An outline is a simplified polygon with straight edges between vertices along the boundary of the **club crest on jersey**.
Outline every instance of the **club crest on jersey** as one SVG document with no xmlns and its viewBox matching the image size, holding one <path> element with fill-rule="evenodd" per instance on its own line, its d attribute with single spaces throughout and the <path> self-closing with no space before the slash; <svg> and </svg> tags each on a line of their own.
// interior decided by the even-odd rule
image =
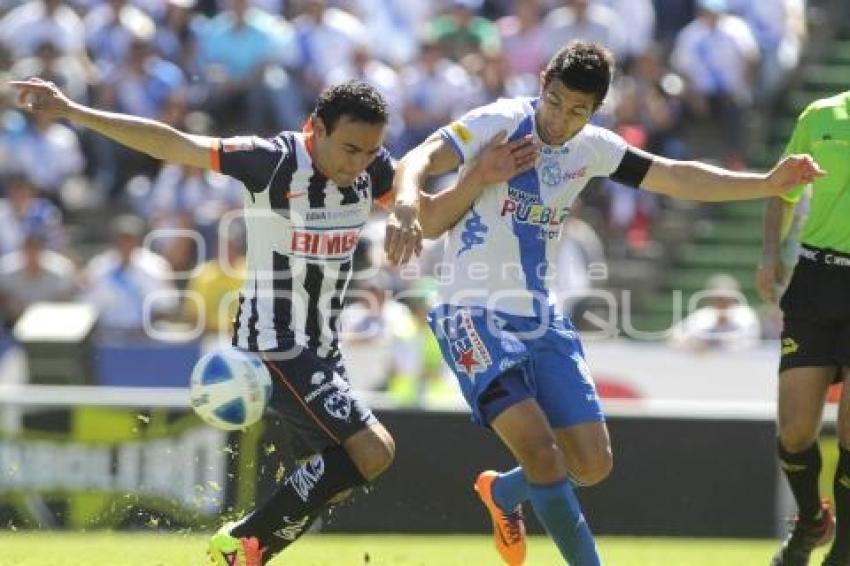
<svg viewBox="0 0 850 566">
<path fill-rule="evenodd" d="M 470 209 L 471 215 L 466 221 L 464 225 L 464 230 L 460 236 L 463 247 L 458 250 L 456 257 L 468 251 L 477 245 L 483 244 L 485 240 L 485 236 L 489 230 L 487 226 L 482 222 L 481 217 L 474 209 Z"/>
<path fill-rule="evenodd" d="M 468 310 L 459 310 L 450 316 L 438 320 L 439 331 L 447 338 L 456 370 L 466 374 L 470 379 L 474 379 L 477 374 L 487 370 L 492 364 L 492 359 L 489 352 L 474 325 L 471 314 Z"/>
<path fill-rule="evenodd" d="M 560 160 L 557 155 L 549 154 L 544 153 L 538 166 L 539 175 L 542 183 L 548 186 L 553 187 L 569 181 L 587 176 L 587 165 L 573 171 L 563 171 Z"/>
</svg>

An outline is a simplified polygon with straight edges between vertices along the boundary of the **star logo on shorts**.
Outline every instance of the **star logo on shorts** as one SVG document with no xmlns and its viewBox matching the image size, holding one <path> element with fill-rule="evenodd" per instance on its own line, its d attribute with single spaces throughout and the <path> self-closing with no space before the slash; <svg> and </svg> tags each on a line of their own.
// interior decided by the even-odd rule
<svg viewBox="0 0 850 566">
<path fill-rule="evenodd" d="M 466 350 L 461 350 L 456 361 L 458 368 L 471 377 L 474 377 L 478 372 L 487 367 L 485 364 L 483 364 L 476 358 L 474 349 L 471 348 Z"/>
</svg>

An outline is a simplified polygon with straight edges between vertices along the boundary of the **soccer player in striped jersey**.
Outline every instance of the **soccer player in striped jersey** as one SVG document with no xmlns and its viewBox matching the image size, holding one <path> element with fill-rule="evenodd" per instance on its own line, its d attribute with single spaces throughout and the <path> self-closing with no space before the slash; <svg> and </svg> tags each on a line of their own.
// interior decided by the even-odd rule
<svg viewBox="0 0 850 566">
<path fill-rule="evenodd" d="M 369 409 L 352 394 L 338 348 L 336 323 L 352 273 L 352 254 L 374 202 L 392 202 L 394 163 L 382 145 L 388 118 L 386 103 L 372 87 L 355 81 L 329 88 L 320 95 L 317 106 L 301 132 L 284 132 L 270 139 L 243 137 L 222 139 L 185 134 L 159 122 L 126 115 L 99 111 L 70 101 L 53 84 L 37 79 L 13 83 L 25 108 L 54 118 L 66 118 L 153 157 L 199 168 L 210 168 L 239 179 L 245 186 L 245 220 L 247 236 L 247 273 L 234 326 L 233 345 L 260 353 L 273 377 L 272 406 L 308 451 L 301 464 L 284 477 L 271 497 L 236 523 L 226 525 L 210 540 L 209 555 L 213 564 L 224 566 L 262 565 L 301 535 L 329 504 L 352 489 L 374 480 L 390 465 L 394 454 L 393 439 Z M 457 183 L 471 186 L 504 180 L 533 165 L 536 148 L 523 139 L 504 144 L 498 135 L 474 166 Z M 417 252 L 422 240 L 414 209 L 402 207 L 388 219 L 393 260 L 404 261 Z M 443 198 L 454 198 L 451 190 L 438 198 L 422 197 L 423 213 L 431 207 L 444 208 Z"/>
<path fill-rule="evenodd" d="M 612 55 L 596 44 L 576 42 L 561 49 L 540 74 L 540 97 L 503 99 L 476 109 L 438 131 L 400 161 L 395 178 L 397 201 L 413 209 L 426 177 L 453 170 L 472 161 L 495 132 L 506 131 L 510 140 L 531 136 L 542 145 L 535 167 L 504 182 L 485 187 L 461 186 L 450 189 L 456 195 L 439 214 L 419 215 L 424 237 L 435 237 L 449 230 L 444 259 L 453 263 L 441 285 L 441 302 L 431 312 L 430 322 L 448 364 L 453 368 L 476 422 L 493 429 L 515 457 L 519 466 L 505 473 L 483 472 L 474 484 L 493 520 L 495 543 L 505 563 L 517 566 L 525 561 L 525 530 L 520 505 L 528 500 L 568 563 L 577 566 L 599 565 L 597 550 L 572 488 L 597 483 L 609 474 L 613 462 L 607 427 L 577 333 L 569 320 L 556 315 L 549 289 L 553 260 L 563 221 L 569 216 L 573 202 L 592 177 L 606 177 L 651 191 L 683 199 L 717 201 L 775 196 L 823 173 L 809 156 L 788 156 L 767 174 L 733 172 L 699 163 L 669 160 L 631 147 L 617 134 L 588 123 L 607 95 L 613 67 Z"/>
</svg>

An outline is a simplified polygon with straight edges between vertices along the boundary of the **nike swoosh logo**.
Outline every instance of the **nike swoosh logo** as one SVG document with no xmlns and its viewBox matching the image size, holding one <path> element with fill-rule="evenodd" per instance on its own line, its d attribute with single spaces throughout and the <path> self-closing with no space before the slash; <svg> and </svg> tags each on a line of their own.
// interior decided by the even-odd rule
<svg viewBox="0 0 850 566">
<path fill-rule="evenodd" d="M 287 200 L 288 199 L 292 199 L 301 197 L 306 196 L 307 192 L 302 192 L 298 193 L 290 193 L 286 195 Z"/>
</svg>

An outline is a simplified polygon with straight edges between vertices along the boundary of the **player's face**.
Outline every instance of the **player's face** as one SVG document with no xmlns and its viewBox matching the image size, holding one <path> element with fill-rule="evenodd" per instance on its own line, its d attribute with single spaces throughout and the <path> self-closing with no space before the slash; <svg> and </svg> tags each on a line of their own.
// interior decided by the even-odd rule
<svg viewBox="0 0 850 566">
<path fill-rule="evenodd" d="M 352 120 L 346 116 L 342 116 L 329 135 L 320 120 L 316 119 L 315 130 L 315 146 L 320 168 L 337 186 L 350 186 L 376 157 L 383 143 L 386 125 L 382 124 L 371 124 Z"/>
<path fill-rule="evenodd" d="M 596 106 L 596 97 L 592 94 L 569 89 L 559 80 L 555 79 L 543 88 L 536 118 L 538 132 L 543 142 L 550 145 L 561 145 L 578 133 L 589 121 L 592 116 Z"/>
</svg>

